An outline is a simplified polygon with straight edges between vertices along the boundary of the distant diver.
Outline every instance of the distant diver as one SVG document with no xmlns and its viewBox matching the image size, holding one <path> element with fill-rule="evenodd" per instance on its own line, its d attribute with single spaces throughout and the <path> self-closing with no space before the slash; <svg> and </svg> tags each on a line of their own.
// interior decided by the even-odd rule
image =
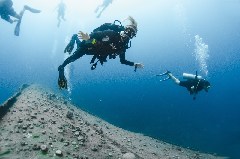
<svg viewBox="0 0 240 159">
<path fill-rule="evenodd" d="M 198 92 L 204 89 L 207 93 L 210 88 L 210 82 L 202 78 L 202 76 L 197 75 L 197 71 L 195 75 L 193 74 L 183 73 L 183 78 L 188 80 L 184 81 L 181 81 L 175 77 L 173 75 L 170 71 L 168 71 L 162 74 L 156 75 L 159 76 L 166 76 L 168 77 L 159 81 L 165 81 L 169 79 L 172 79 L 175 83 L 179 85 L 187 88 L 187 89 L 190 93 L 190 95 L 194 95 L 193 96 L 194 101 Z"/>
<path fill-rule="evenodd" d="M 97 9 L 96 7 L 95 12 L 97 15 L 96 17 L 99 18 L 104 10 L 111 4 L 113 0 L 103 0 L 103 3 L 101 5 L 97 6 Z"/>
<path fill-rule="evenodd" d="M 25 11 L 26 10 L 27 10 L 33 13 L 39 13 L 42 11 L 35 9 L 34 9 L 26 5 L 25 5 L 22 10 L 18 15 L 15 11 L 12 6 L 13 6 L 13 4 L 12 0 L 0 0 L 0 14 L 1 18 L 10 23 L 17 22 L 14 32 L 15 35 L 18 36 L 19 36 L 20 28 L 21 21 L 24 13 Z M 17 18 L 13 20 L 10 16 L 11 16 L 15 18 Z"/>
<path fill-rule="evenodd" d="M 130 25 L 123 26 L 120 24 L 122 23 L 115 19 L 114 23 L 106 23 L 95 29 L 93 31 L 90 35 L 84 33 L 80 31 L 78 35 L 74 34 L 70 42 L 66 47 L 64 51 L 65 52 L 71 53 L 74 47 L 75 41 L 77 44 L 77 48 L 75 52 L 63 62 L 63 64 L 58 67 L 59 74 L 58 83 L 59 87 L 67 89 L 67 81 L 64 74 L 64 67 L 68 64 L 78 59 L 84 55 L 93 55 L 92 59 L 90 63 L 91 65 L 92 63 L 91 70 L 93 70 L 96 68 L 98 61 L 102 64 L 107 61 L 107 56 L 110 59 L 115 59 L 118 55 L 121 63 L 127 65 L 131 66 L 135 66 L 135 72 L 137 68 L 143 68 L 143 64 L 131 62 L 125 59 L 125 53 L 127 49 L 131 47 L 131 39 L 136 36 L 137 32 L 137 22 L 130 16 L 126 19 L 130 21 Z M 114 24 L 117 22 L 121 25 Z M 81 42 L 78 37 L 83 40 Z M 95 62 L 96 58 L 98 60 Z"/>
<path fill-rule="evenodd" d="M 66 7 L 65 2 L 64 4 L 62 0 L 61 1 L 58 5 L 57 7 L 58 11 L 58 15 L 57 19 L 58 17 L 58 22 L 57 27 L 59 27 L 62 19 L 63 20 L 65 21 L 66 20 L 65 17 L 65 13 Z"/>
</svg>

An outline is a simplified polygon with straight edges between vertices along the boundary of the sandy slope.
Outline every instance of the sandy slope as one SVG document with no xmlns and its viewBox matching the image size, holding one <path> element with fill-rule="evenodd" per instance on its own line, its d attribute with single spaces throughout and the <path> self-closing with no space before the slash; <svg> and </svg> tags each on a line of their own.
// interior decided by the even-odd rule
<svg viewBox="0 0 240 159">
<path fill-rule="evenodd" d="M 72 105 L 59 96 L 48 90 L 40 88 L 40 86 L 33 85 L 24 89 L 8 102 L 5 103 L 5 106 L 13 105 L 8 112 L 4 115 L 0 121 L 0 159 L 43 159 L 47 158 L 82 159 L 125 159 L 141 158 L 146 159 L 156 159 L 160 158 L 167 159 L 183 159 L 187 158 L 192 159 L 208 159 L 221 158 L 207 154 L 203 154 L 165 143 L 143 135 L 130 132 L 114 126 L 106 122 L 101 119 L 87 113 Z M 59 155 L 55 153 L 59 151 Z"/>
</svg>

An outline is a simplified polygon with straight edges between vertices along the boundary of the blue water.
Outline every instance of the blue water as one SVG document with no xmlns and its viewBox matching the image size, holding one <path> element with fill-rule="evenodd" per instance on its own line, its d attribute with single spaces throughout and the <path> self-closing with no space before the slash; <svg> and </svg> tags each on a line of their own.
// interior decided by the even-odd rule
<svg viewBox="0 0 240 159">
<path fill-rule="evenodd" d="M 66 21 L 61 24 L 60 28 L 57 28 L 56 14 L 53 10 L 59 1 L 53 0 L 48 6 L 40 1 L 32 2 L 27 1 L 19 2 L 14 2 L 16 10 L 20 10 L 25 3 L 35 7 L 39 7 L 43 12 L 37 15 L 28 13 L 24 15 L 20 37 L 13 36 L 14 26 L 0 20 L 0 103 L 4 102 L 11 95 L 24 83 L 37 83 L 49 87 L 71 99 L 71 101 L 87 111 L 98 116 L 119 127 L 144 134 L 174 144 L 209 153 L 214 153 L 232 158 L 239 158 L 240 154 L 240 75 L 240 11 L 240 1 L 235 0 L 223 1 L 210 0 L 198 1 L 183 0 L 167 2 L 153 0 L 142 2 L 135 0 L 128 2 L 127 0 L 115 1 L 105 11 L 98 20 L 93 10 L 101 2 L 90 2 L 70 0 L 66 2 L 67 8 Z M 63 61 L 64 57 L 63 50 L 72 34 L 80 30 L 88 32 L 105 22 L 111 22 L 116 19 L 122 19 L 131 14 L 138 22 L 138 36 L 132 40 L 132 47 L 128 49 L 126 55 L 127 59 L 136 62 L 140 62 L 145 65 L 144 69 L 134 72 L 134 68 L 120 64 L 119 59 L 110 60 L 102 66 L 98 65 L 97 70 L 90 71 L 90 63 L 91 57 L 85 56 L 71 64 L 70 71 L 70 85 L 71 91 L 59 91 L 57 85 L 57 79 L 58 75 L 57 68 Z M 168 69 L 181 80 L 182 72 L 194 73 L 196 70 L 211 82 L 211 88 L 208 93 L 200 92 L 194 102 L 185 88 L 177 86 L 171 81 L 160 82 L 156 75 Z M 205 59 L 208 73 L 202 69 L 203 65 L 196 57 L 196 43 L 195 36 L 202 38 L 202 44 L 209 48 L 201 53 L 210 56 Z"/>
</svg>

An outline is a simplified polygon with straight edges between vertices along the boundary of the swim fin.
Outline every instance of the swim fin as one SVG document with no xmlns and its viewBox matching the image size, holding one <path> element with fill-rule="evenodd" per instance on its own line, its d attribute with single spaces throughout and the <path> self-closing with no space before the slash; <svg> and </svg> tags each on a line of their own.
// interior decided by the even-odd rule
<svg viewBox="0 0 240 159">
<path fill-rule="evenodd" d="M 30 7 L 26 5 L 25 4 L 24 9 L 29 11 L 33 13 L 40 13 L 41 11 Z"/>
<path fill-rule="evenodd" d="M 160 82 L 165 81 L 171 78 L 169 77 L 166 78 L 161 80 L 160 81 Z"/>
<path fill-rule="evenodd" d="M 20 31 L 21 19 L 17 22 L 17 23 L 14 30 L 14 34 L 15 36 L 19 36 Z"/>
<path fill-rule="evenodd" d="M 158 76 L 163 76 L 168 74 L 169 73 L 171 72 L 169 71 L 167 71 L 161 74 L 155 75 Z"/>
<path fill-rule="evenodd" d="M 167 71 L 161 74 L 155 75 L 158 76 L 164 76 L 170 74 L 168 73 L 172 73 L 169 71 Z M 160 80 L 160 82 L 165 81 L 171 78 L 169 76 L 165 78 Z"/>
</svg>

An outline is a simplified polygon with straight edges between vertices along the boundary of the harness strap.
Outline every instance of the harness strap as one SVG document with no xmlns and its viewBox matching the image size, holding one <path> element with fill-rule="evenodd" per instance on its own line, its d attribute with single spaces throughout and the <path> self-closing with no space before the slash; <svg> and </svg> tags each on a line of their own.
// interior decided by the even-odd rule
<svg viewBox="0 0 240 159">
<path fill-rule="evenodd" d="M 199 79 L 196 87 L 195 89 L 194 87 L 195 92 L 197 93 L 197 89 L 199 85 L 200 81 Z"/>
</svg>

